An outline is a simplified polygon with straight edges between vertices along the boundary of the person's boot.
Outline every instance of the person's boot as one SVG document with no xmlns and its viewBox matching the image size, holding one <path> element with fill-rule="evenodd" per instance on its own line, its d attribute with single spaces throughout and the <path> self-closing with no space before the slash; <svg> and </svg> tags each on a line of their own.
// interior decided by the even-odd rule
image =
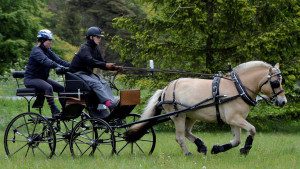
<svg viewBox="0 0 300 169">
<path fill-rule="evenodd" d="M 96 117 L 104 119 L 108 117 L 110 115 L 110 111 L 108 107 L 104 104 L 98 104 L 97 111 L 97 113 Z"/>
<path fill-rule="evenodd" d="M 61 115 L 60 111 L 57 107 L 54 102 L 54 99 L 50 97 L 47 97 L 47 101 L 50 107 L 51 112 L 52 114 L 52 118 L 59 118 Z"/>
<path fill-rule="evenodd" d="M 61 115 L 61 113 L 59 109 L 54 105 L 50 107 L 52 115 L 52 118 L 59 118 Z"/>
<path fill-rule="evenodd" d="M 59 101 L 62 107 L 62 112 L 64 112 L 66 104 L 66 99 L 62 98 L 59 98 Z"/>
</svg>

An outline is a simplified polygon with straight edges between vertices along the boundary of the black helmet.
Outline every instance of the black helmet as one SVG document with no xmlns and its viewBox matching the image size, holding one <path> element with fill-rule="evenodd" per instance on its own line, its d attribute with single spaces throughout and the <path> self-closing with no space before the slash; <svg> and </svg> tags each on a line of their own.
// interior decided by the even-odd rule
<svg viewBox="0 0 300 169">
<path fill-rule="evenodd" d="M 86 37 L 93 36 L 98 36 L 103 37 L 102 33 L 101 35 L 102 31 L 99 27 L 91 27 L 87 30 Z"/>
</svg>

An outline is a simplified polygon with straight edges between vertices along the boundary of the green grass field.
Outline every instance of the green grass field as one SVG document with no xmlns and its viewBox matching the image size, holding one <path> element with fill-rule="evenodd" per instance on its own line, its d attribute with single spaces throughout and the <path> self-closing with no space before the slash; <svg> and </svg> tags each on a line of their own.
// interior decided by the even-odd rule
<svg viewBox="0 0 300 169">
<path fill-rule="evenodd" d="M 63 169 L 68 168 L 72 169 L 93 168 L 133 169 L 138 168 L 175 168 L 177 169 L 182 168 L 189 169 L 193 168 L 220 169 L 247 169 L 251 168 L 264 169 L 295 169 L 300 167 L 300 134 L 265 133 L 258 133 L 255 138 L 253 147 L 247 157 L 239 155 L 239 148 L 235 148 L 224 153 L 216 155 L 208 154 L 206 157 L 196 152 L 195 144 L 187 143 L 193 155 L 187 157 L 182 154 L 180 149 L 174 138 L 174 133 L 162 133 L 157 133 L 157 145 L 154 152 L 151 156 L 147 155 L 130 155 L 128 154 L 119 156 L 115 155 L 111 157 L 102 158 L 84 157 L 73 159 L 70 154 L 66 153 L 61 156 L 55 156 L 51 159 L 47 159 L 43 156 L 40 156 L 25 158 L 22 155 L 11 158 L 7 158 L 5 155 L 3 145 L 0 148 L 0 168 L 6 168 L 15 169 L 24 168 L 28 169 L 39 168 L 48 168 Z M 206 132 L 202 133 L 198 132 L 197 135 L 202 137 L 209 149 L 215 144 L 228 142 L 231 138 L 231 133 L 208 133 Z M 3 135 L 1 131 L 1 142 L 3 142 Z M 245 137 L 244 133 L 242 138 L 244 142 Z"/>
<path fill-rule="evenodd" d="M 147 155 L 133 155 L 127 154 L 102 158 L 84 157 L 73 159 L 68 150 L 60 156 L 55 156 L 51 159 L 47 159 L 43 156 L 28 157 L 24 159 L 24 154 L 17 155 L 12 158 L 7 158 L 4 151 L 3 140 L 4 130 L 11 119 L 19 113 L 26 111 L 26 102 L 23 100 L 12 101 L 10 100 L 0 99 L 0 140 L 2 143 L 0 147 L 0 168 L 20 169 L 37 169 L 41 168 L 46 169 L 64 169 L 68 168 L 73 169 L 79 169 L 86 168 L 90 169 L 97 168 L 127 169 L 144 168 L 158 169 L 162 168 L 187 169 L 246 169 L 252 168 L 261 169 L 297 169 L 300 165 L 300 127 L 298 132 L 285 133 L 281 132 L 262 132 L 258 131 L 253 143 L 253 147 L 247 157 L 239 155 L 239 149 L 244 143 L 246 135 L 243 131 L 242 140 L 242 144 L 238 147 L 221 154 L 215 155 L 208 153 L 207 156 L 197 153 L 195 145 L 187 141 L 190 150 L 194 155 L 186 157 L 182 154 L 181 150 L 175 140 L 175 132 L 157 132 L 157 144 L 153 154 L 151 156 Z M 228 143 L 232 138 L 230 131 L 224 132 L 219 132 L 195 131 L 196 135 L 202 138 L 207 146 L 209 151 L 214 144 L 221 144 Z M 48 106 L 45 106 L 44 114 L 49 114 Z"/>
</svg>

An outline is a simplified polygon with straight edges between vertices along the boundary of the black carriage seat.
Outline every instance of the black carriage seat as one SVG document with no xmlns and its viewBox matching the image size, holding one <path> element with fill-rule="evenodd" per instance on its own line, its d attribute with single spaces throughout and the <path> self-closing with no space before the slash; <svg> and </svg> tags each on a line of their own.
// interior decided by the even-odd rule
<svg viewBox="0 0 300 169">
<path fill-rule="evenodd" d="M 91 89 L 87 84 L 85 81 L 75 74 L 74 74 L 70 72 L 66 72 L 65 75 L 65 95 L 67 96 L 80 98 L 85 97 L 85 95 L 90 94 L 92 90 Z"/>
<path fill-rule="evenodd" d="M 41 109 L 43 107 L 44 99 L 45 99 L 43 95 L 44 94 L 40 94 L 34 89 L 36 88 L 27 88 L 23 85 L 25 84 L 20 82 L 21 80 L 22 82 L 24 77 L 25 71 L 13 71 L 12 73 L 13 79 L 14 77 L 17 83 L 17 87 L 18 87 L 16 91 L 16 96 L 24 97 L 26 100 L 28 104 L 28 112 L 30 112 L 30 103 L 33 98 L 37 97 L 37 98 L 34 103 L 33 102 L 32 108 L 37 108 Z M 38 111 L 41 113 L 41 110 Z M 27 98 L 28 97 L 30 98 Z"/>
<path fill-rule="evenodd" d="M 59 74 L 65 74 L 65 92 L 60 93 L 60 97 L 65 97 L 66 99 L 66 105 L 63 111 L 63 114 L 64 118 L 70 119 L 75 118 L 81 115 L 83 110 L 87 105 L 86 104 L 86 100 L 89 95 L 91 95 L 91 88 L 87 85 L 85 81 L 83 80 L 78 76 L 77 75 L 67 71 Z"/>
</svg>

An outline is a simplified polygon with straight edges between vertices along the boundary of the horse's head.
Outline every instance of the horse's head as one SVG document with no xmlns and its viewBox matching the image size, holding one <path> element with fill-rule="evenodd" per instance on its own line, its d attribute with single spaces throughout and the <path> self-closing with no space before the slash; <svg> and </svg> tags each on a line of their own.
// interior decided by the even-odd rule
<svg viewBox="0 0 300 169">
<path fill-rule="evenodd" d="M 260 92 L 269 97 L 270 100 L 274 102 L 276 106 L 278 106 L 283 107 L 287 102 L 287 101 L 284 90 L 282 86 L 283 83 L 284 85 L 284 80 L 281 74 L 281 72 L 279 68 L 279 64 L 277 63 L 274 67 L 270 67 L 269 70 L 269 72 L 266 78 L 263 79 L 260 86 Z"/>
</svg>

